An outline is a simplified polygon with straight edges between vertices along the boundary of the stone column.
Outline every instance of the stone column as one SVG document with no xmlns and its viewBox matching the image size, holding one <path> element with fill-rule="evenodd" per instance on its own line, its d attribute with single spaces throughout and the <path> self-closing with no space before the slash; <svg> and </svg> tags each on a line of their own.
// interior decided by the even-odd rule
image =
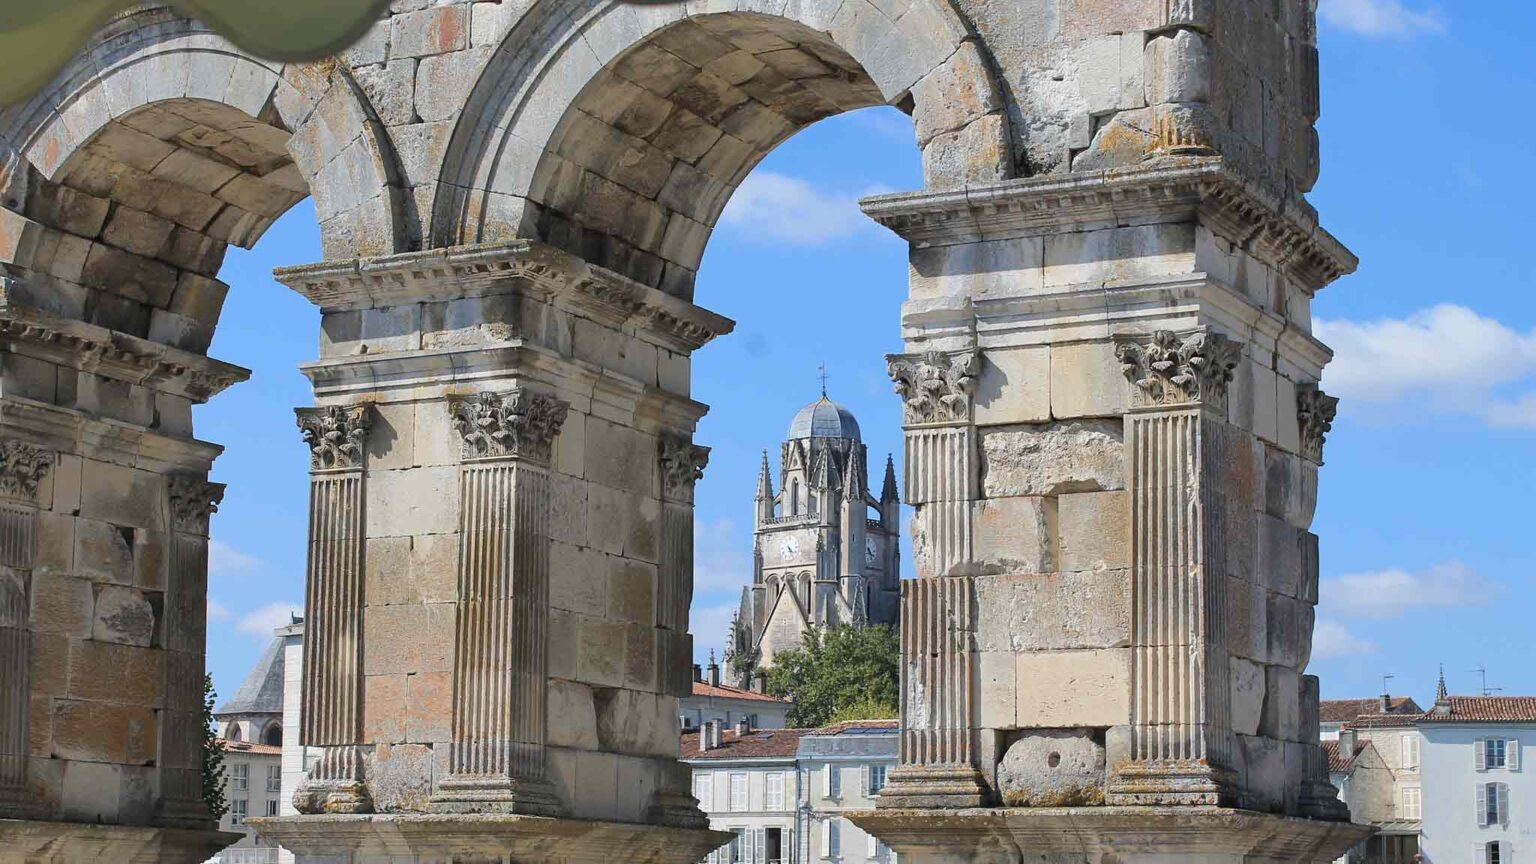
<svg viewBox="0 0 1536 864">
<path fill-rule="evenodd" d="M 486 392 L 471 398 L 450 397 L 450 412 L 461 443 L 463 460 L 460 476 L 460 544 L 453 678 L 453 735 L 448 776 L 438 783 L 432 801 L 438 812 L 496 812 L 557 817 L 566 810 L 546 776 L 547 627 L 549 583 L 549 466 L 552 444 L 566 418 L 569 404 L 520 387 L 505 394 Z"/>
<path fill-rule="evenodd" d="M 1107 789 L 1109 803 L 1211 805 L 1235 802 L 1226 635 L 1225 527 L 1219 489 L 1214 483 L 1229 456 L 1222 428 L 1227 408 L 1226 392 L 1241 349 L 1221 334 L 1198 333 L 1184 339 L 1169 331 L 1156 331 L 1148 341 L 1136 339 L 1119 343 L 1115 353 L 1133 387 L 1134 406 L 1125 417 L 1128 490 L 1131 510 L 1130 569 L 1131 624 L 1130 724 L 1110 747 L 1113 772 Z"/>
<path fill-rule="evenodd" d="M 987 797 L 974 755 L 974 635 L 976 620 L 970 567 L 973 561 L 972 511 L 976 490 L 975 428 L 972 424 L 972 397 L 981 360 L 977 350 L 949 354 L 935 351 L 914 355 L 888 355 L 888 370 L 903 401 L 905 468 L 909 502 L 915 507 L 914 552 L 919 578 L 901 583 L 901 732 L 898 767 L 890 773 L 881 807 L 975 807 Z"/>
<path fill-rule="evenodd" d="M 205 668 L 208 550 L 210 517 L 224 497 L 224 484 L 209 483 L 205 476 L 181 474 L 169 477 L 168 494 L 171 527 L 166 619 L 164 623 L 165 668 L 165 707 L 160 716 L 160 762 L 162 823 L 189 828 L 206 827 L 211 818 L 203 798 L 202 777 L 203 711 Z"/>
<path fill-rule="evenodd" d="M 304 813 L 367 813 L 373 808 L 365 783 L 365 755 L 362 749 L 362 714 L 366 441 L 372 418 L 368 405 L 332 406 L 296 409 L 298 426 L 311 452 L 310 515 L 306 585 L 306 619 L 300 739 L 304 745 L 320 748 L 320 756 L 295 795 L 295 808 Z"/>
<path fill-rule="evenodd" d="M 30 613 L 32 572 L 36 554 L 37 488 L 54 462 L 52 455 L 26 443 L 9 438 L 0 441 L 0 659 L 0 718 L 0 816 L 15 818 L 29 813 L 27 781 L 30 746 L 28 723 L 31 703 L 30 672 L 32 663 Z"/>
</svg>

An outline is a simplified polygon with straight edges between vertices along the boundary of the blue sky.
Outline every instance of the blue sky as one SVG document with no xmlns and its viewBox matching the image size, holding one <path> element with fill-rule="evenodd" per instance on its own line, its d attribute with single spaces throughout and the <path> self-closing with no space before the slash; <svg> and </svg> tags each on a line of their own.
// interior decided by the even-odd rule
<svg viewBox="0 0 1536 864">
<path fill-rule="evenodd" d="M 1476 693 L 1484 666 L 1489 686 L 1536 694 L 1536 637 L 1529 622 L 1536 600 L 1526 489 L 1536 485 L 1536 304 L 1530 303 L 1529 215 L 1532 120 L 1507 99 L 1536 88 L 1523 37 L 1536 26 L 1536 8 L 1510 0 L 1436 6 L 1391 0 L 1322 0 L 1320 34 L 1323 79 L 1322 180 L 1310 196 L 1329 228 L 1363 258 L 1360 272 L 1326 289 L 1314 305 L 1320 332 L 1339 354 L 1323 385 L 1344 400 L 1328 446 L 1315 531 L 1321 536 L 1324 578 L 1314 661 L 1326 697 L 1373 694 L 1391 673 L 1390 690 L 1429 699 L 1442 661 L 1453 692 Z M 899 448 L 899 407 L 884 371 L 883 354 L 899 349 L 897 313 L 905 291 L 905 245 L 856 211 L 860 195 L 920 187 L 920 164 L 907 120 L 889 108 L 834 117 L 803 132 L 773 152 L 734 196 L 707 251 L 696 300 L 740 322 L 737 331 L 695 356 L 695 397 L 713 406 L 697 437 L 715 450 L 698 494 L 698 583 L 693 619 L 701 653 L 717 645 L 750 569 L 751 498 L 761 449 L 776 448 L 794 411 L 818 394 L 817 368 L 827 364 L 830 394 L 858 414 L 873 461 Z M 306 459 L 289 409 L 311 401 L 296 365 L 316 355 L 317 313 L 269 277 L 272 266 L 319 260 L 318 233 L 307 201 L 279 221 L 253 251 L 231 250 L 222 275 L 233 287 L 211 354 L 254 369 L 253 378 L 198 410 L 198 437 L 227 445 L 214 476 L 232 487 L 215 521 L 211 561 L 209 663 L 221 694 L 232 691 L 278 623 L 302 602 Z"/>
</svg>

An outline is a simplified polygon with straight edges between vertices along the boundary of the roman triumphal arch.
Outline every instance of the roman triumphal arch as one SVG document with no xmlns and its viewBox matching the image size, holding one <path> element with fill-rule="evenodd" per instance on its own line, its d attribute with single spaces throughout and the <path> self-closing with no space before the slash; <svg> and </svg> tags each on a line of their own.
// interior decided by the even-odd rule
<svg viewBox="0 0 1536 864">
<path fill-rule="evenodd" d="M 302 739 L 320 753 L 296 799 L 301 816 L 254 821 L 306 862 L 694 862 L 717 845 L 678 765 L 675 698 L 689 687 L 693 488 L 709 457 L 692 432 L 707 408 L 689 397 L 690 355 L 734 325 L 694 302 L 694 276 L 713 225 L 738 182 L 778 143 L 814 121 L 862 106 L 892 104 L 912 115 L 925 188 L 864 201 L 865 213 L 910 242 L 909 294 L 890 374 L 903 404 L 917 579 L 903 585 L 902 761 L 864 825 L 912 861 L 1329 861 L 1361 836 L 1334 795 L 1317 744 L 1317 679 L 1306 676 L 1317 587 L 1317 539 L 1309 531 L 1333 400 L 1317 388 L 1329 350 L 1310 335 L 1310 298 L 1356 264 L 1304 200 L 1317 175 L 1317 56 L 1311 0 L 556 0 L 401 3 L 357 44 L 326 62 L 284 66 L 249 56 L 170 9 L 141 7 L 113 18 L 50 86 L 0 113 L 0 646 L 0 861 L 200 861 L 222 844 L 201 801 L 199 731 L 209 519 L 223 492 L 206 477 L 221 448 L 196 439 L 190 410 L 248 374 L 206 355 L 227 288 L 215 278 L 228 244 L 248 246 L 296 200 L 314 197 L 326 259 L 277 273 L 323 313 L 312 406 L 297 407 L 297 435 L 312 458 Z"/>
</svg>

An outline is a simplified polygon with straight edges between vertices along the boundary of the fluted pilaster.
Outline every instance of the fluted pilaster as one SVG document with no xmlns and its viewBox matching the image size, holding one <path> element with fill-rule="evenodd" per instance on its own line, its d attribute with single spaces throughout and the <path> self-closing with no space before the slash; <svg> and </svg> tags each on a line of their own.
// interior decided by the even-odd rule
<svg viewBox="0 0 1536 864">
<path fill-rule="evenodd" d="M 370 813 L 372 806 L 364 780 L 364 758 L 360 751 L 362 714 L 362 633 L 364 604 L 365 494 L 366 437 L 371 425 L 370 409 L 365 405 L 297 409 L 298 424 L 311 452 L 310 514 L 300 741 L 322 752 L 295 797 L 295 806 L 303 813 Z"/>
<path fill-rule="evenodd" d="M 661 537 L 656 606 L 658 689 L 665 694 L 683 697 L 691 694 L 692 639 L 689 633 L 689 611 L 692 601 L 694 549 L 694 489 L 708 462 L 710 448 L 694 445 L 687 436 L 672 435 L 661 438 L 659 460 L 662 496 Z"/>
<path fill-rule="evenodd" d="M 38 486 L 53 463 L 52 455 L 23 442 L 0 439 L 0 659 L 0 742 L 0 816 L 24 817 L 29 809 L 27 790 L 29 747 L 28 721 L 30 698 L 31 634 L 29 625 L 31 580 L 35 557 Z"/>
<path fill-rule="evenodd" d="M 505 394 L 483 393 L 471 398 L 450 398 L 450 413 L 463 448 L 460 475 L 460 546 L 453 677 L 453 717 L 449 775 L 439 783 L 432 797 L 433 809 L 443 812 L 494 812 L 557 816 L 565 810 L 545 773 L 549 561 L 549 462 L 552 446 L 569 410 L 567 403 L 521 388 Z"/>
</svg>

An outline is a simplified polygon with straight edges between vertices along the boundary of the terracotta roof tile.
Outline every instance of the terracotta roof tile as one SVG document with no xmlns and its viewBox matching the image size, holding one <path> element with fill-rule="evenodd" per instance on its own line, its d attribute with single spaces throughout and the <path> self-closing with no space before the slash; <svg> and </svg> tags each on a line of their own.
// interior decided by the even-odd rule
<svg viewBox="0 0 1536 864">
<path fill-rule="evenodd" d="M 1362 699 L 1322 700 L 1319 704 L 1320 718 L 1321 722 L 1349 722 L 1363 715 L 1381 715 L 1380 697 Z M 1389 714 L 1418 714 L 1423 711 L 1410 696 L 1391 697 Z"/>
<path fill-rule="evenodd" d="M 283 749 L 279 746 L 267 745 L 248 742 L 237 742 L 224 739 L 217 739 L 218 743 L 226 752 L 237 753 L 249 753 L 265 755 L 281 755 Z"/>
<path fill-rule="evenodd" d="M 1357 741 L 1353 751 L 1346 758 L 1342 750 L 1340 741 L 1332 740 L 1320 742 L 1327 760 L 1329 773 L 1347 773 L 1352 769 L 1355 758 L 1369 745 L 1367 741 Z"/>
<path fill-rule="evenodd" d="M 695 679 L 692 684 L 692 695 L 696 697 L 705 697 L 726 698 L 777 703 L 786 705 L 790 702 L 766 694 L 724 685 L 713 685 Z"/>
<path fill-rule="evenodd" d="M 688 761 L 699 760 L 726 760 L 746 758 L 791 758 L 795 756 L 800 738 L 811 730 L 795 729 L 753 730 L 744 736 L 738 736 L 732 731 L 726 731 L 721 735 L 721 746 L 705 751 L 699 751 L 699 731 L 681 733 L 681 758 Z"/>
<path fill-rule="evenodd" d="M 895 719 L 846 721 L 819 728 L 809 733 L 822 736 L 835 735 L 854 729 L 888 731 L 894 733 L 899 730 L 899 721 Z"/>
<path fill-rule="evenodd" d="M 1450 710 L 1448 714 L 1439 714 L 1433 709 L 1422 717 L 1422 722 L 1520 722 L 1529 723 L 1536 722 L 1536 697 L 1530 696 L 1452 696 L 1447 698 Z"/>
<path fill-rule="evenodd" d="M 1412 714 L 1368 714 L 1359 716 L 1351 720 L 1345 725 L 1349 728 L 1400 728 L 1411 727 L 1420 721 L 1425 715 L 1418 713 Z"/>
</svg>

